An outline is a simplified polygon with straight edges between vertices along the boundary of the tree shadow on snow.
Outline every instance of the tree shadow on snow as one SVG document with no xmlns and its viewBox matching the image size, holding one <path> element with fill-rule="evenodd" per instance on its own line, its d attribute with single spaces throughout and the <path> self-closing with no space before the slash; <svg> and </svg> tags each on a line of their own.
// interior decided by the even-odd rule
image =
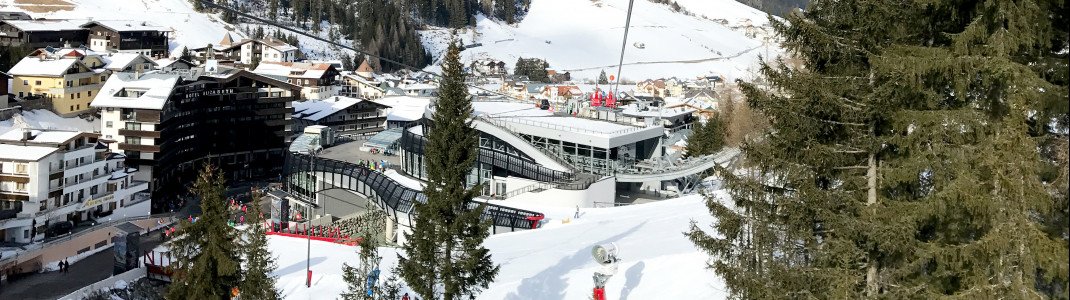
<svg viewBox="0 0 1070 300">
<path fill-rule="evenodd" d="M 622 238 L 631 234 L 646 224 L 647 220 L 625 231 L 605 239 L 601 241 L 593 242 L 580 249 L 574 254 L 568 257 L 563 258 L 553 265 L 545 269 L 531 277 L 522 280 L 520 284 L 515 291 L 506 296 L 506 300 L 536 299 L 565 299 L 565 291 L 568 286 L 568 282 L 564 276 L 570 271 L 581 268 L 588 263 L 594 263 L 591 254 L 591 249 L 594 245 L 615 242 Z M 593 279 L 589 282 L 593 290 Z"/>
<path fill-rule="evenodd" d="M 645 262 L 640 261 L 628 269 L 625 274 L 626 278 L 625 284 L 621 291 L 620 296 L 621 300 L 627 299 L 630 294 L 634 288 L 638 285 L 641 280 L 643 275 L 642 271 L 644 270 L 645 266 Z"/>
<path fill-rule="evenodd" d="M 283 268 L 278 269 L 274 274 L 277 276 L 282 276 L 288 274 L 297 272 L 302 271 L 306 268 L 306 260 L 302 260 L 298 262 Z M 313 267 L 323 262 L 327 259 L 324 257 L 312 257 L 309 264 Z M 315 270 L 312 271 L 315 273 Z"/>
</svg>

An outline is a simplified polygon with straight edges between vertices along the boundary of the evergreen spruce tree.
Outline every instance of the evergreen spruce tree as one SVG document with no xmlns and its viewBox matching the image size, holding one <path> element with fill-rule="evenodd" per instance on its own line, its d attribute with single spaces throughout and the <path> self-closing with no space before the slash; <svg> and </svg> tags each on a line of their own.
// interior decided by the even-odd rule
<svg viewBox="0 0 1070 300">
<path fill-rule="evenodd" d="M 268 242 L 265 225 L 265 219 L 262 212 L 264 193 L 255 194 L 248 210 L 250 213 L 245 215 L 248 226 L 245 232 L 245 243 L 242 248 L 244 256 L 244 275 L 239 285 L 241 298 L 247 300 L 273 300 L 280 299 L 279 291 L 275 287 L 276 280 L 271 274 L 278 268 L 275 260 L 268 248 Z"/>
<path fill-rule="evenodd" d="M 1029 136 L 1028 119 L 1052 93 L 1066 97 L 1066 86 L 1045 79 L 1032 68 L 1036 59 L 1068 47 L 1051 43 L 1052 18 L 1060 3 L 1022 1 L 1009 4 L 996 1 L 962 2 L 896 2 L 859 0 L 855 1 L 812 1 L 806 11 L 786 17 L 790 25 L 773 20 L 774 27 L 785 40 L 784 46 L 803 61 L 804 68 L 763 65 L 762 72 L 772 87 L 742 84 L 750 106 L 769 117 L 771 130 L 761 141 L 742 146 L 748 172 L 742 176 L 722 171 L 733 199 L 707 199 L 718 235 L 708 235 L 696 224 L 687 235 L 701 248 L 718 258 L 710 266 L 723 277 L 731 293 L 740 298 L 852 298 L 875 297 L 899 298 L 978 297 L 1017 298 L 1067 297 L 1067 253 L 1065 239 L 1046 232 L 1038 217 L 1060 209 L 1038 174 L 1039 147 Z"/>
<path fill-rule="evenodd" d="M 607 75 L 605 71 L 606 70 L 601 70 L 599 77 L 597 82 L 600 84 L 608 84 L 609 82 Z"/>
<path fill-rule="evenodd" d="M 427 145 L 427 169 L 429 182 L 425 192 L 427 196 L 426 203 L 416 203 L 412 231 L 406 235 L 405 254 L 400 260 L 401 274 L 410 287 L 424 299 L 443 299 L 450 300 L 473 296 L 492 282 L 499 269 L 492 261 L 488 250 L 482 246 L 482 242 L 489 234 L 489 221 L 479 218 L 486 204 L 481 204 L 473 209 L 468 209 L 471 200 L 480 194 L 481 184 L 468 187 L 466 182 L 477 156 L 478 134 L 470 125 L 471 105 L 464 82 L 463 66 L 460 61 L 460 47 L 456 42 L 451 44 L 443 62 L 443 77 L 440 82 L 440 95 L 435 103 L 434 124 L 430 128 Z"/>
<path fill-rule="evenodd" d="M 687 139 L 687 143 L 685 148 L 684 157 L 690 157 L 701 156 L 702 154 L 707 152 L 709 136 L 703 134 L 708 123 L 697 120 L 692 123 L 692 133 Z"/>
<path fill-rule="evenodd" d="M 227 224 L 228 217 L 224 202 L 224 179 L 219 169 L 209 164 L 204 167 L 193 186 L 193 191 L 200 200 L 201 214 L 195 222 L 181 221 L 177 237 L 170 242 L 170 249 L 175 259 L 172 265 L 174 269 L 171 286 L 166 297 L 173 300 L 186 299 L 228 299 L 232 288 L 237 286 L 241 277 L 240 260 L 238 249 L 238 232 Z"/>
<path fill-rule="evenodd" d="M 279 0 L 268 0 L 268 13 L 269 19 L 274 20 L 277 18 L 279 6 Z"/>
<path fill-rule="evenodd" d="M 310 11 L 311 19 L 313 23 L 312 29 L 313 33 L 319 33 L 321 29 L 323 18 L 322 19 L 323 13 L 323 0 L 314 0 L 313 6 Z"/>
<path fill-rule="evenodd" d="M 341 295 L 343 299 L 348 300 L 377 299 L 391 299 L 389 298 L 382 298 L 382 292 L 377 282 L 371 286 L 372 296 L 368 296 L 368 284 L 369 274 L 375 270 L 379 270 L 379 264 L 381 260 L 377 250 L 378 244 L 375 238 L 365 234 L 360 244 L 360 260 L 356 266 L 351 266 L 347 263 L 343 265 L 343 278 L 349 288 Z"/>
</svg>

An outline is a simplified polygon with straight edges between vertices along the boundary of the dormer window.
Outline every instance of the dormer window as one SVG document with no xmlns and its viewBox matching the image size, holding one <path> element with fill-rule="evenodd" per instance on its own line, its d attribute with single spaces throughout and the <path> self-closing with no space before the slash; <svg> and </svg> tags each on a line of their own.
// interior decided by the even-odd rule
<svg viewBox="0 0 1070 300">
<path fill-rule="evenodd" d="M 143 90 L 127 88 L 124 88 L 119 90 L 116 94 L 113 95 L 116 97 L 121 97 L 136 98 L 140 97 L 145 94 L 148 90 Z"/>
</svg>

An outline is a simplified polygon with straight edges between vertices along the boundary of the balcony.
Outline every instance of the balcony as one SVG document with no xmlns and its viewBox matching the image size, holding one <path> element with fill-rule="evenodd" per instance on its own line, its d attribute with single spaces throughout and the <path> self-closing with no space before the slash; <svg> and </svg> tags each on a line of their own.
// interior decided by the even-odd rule
<svg viewBox="0 0 1070 300">
<path fill-rule="evenodd" d="M 149 138 L 161 138 L 160 132 L 156 131 L 133 130 L 129 129 L 119 129 L 117 134 L 124 136 L 142 137 Z"/>
<path fill-rule="evenodd" d="M 155 145 L 139 145 L 123 143 L 119 143 L 117 147 L 121 150 L 128 150 L 145 152 L 158 153 L 161 151 L 159 146 Z"/>
</svg>

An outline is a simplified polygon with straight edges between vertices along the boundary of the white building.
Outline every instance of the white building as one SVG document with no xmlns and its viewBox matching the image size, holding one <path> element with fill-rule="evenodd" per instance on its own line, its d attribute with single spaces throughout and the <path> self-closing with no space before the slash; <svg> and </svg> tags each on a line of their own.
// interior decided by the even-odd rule
<svg viewBox="0 0 1070 300">
<path fill-rule="evenodd" d="M 301 93 L 302 99 L 321 99 L 339 95 L 343 87 L 339 84 L 340 72 L 330 64 L 297 63 L 291 62 L 262 62 L 252 72 L 266 77 L 296 85 L 302 87 Z"/>
<path fill-rule="evenodd" d="M 98 140 L 100 134 L 69 131 L 49 131 L 24 129 L 11 131 L 0 136 L 0 240 L 17 243 L 27 243 L 44 238 L 47 231 L 47 225 L 65 221 L 77 222 L 109 216 L 114 210 L 149 200 L 148 194 L 142 192 L 148 188 L 146 182 L 133 180 L 126 172 L 123 155 L 108 152 L 107 147 Z M 147 208 L 143 213 L 148 214 Z"/>
<path fill-rule="evenodd" d="M 254 60 L 258 60 L 261 62 L 291 62 L 295 61 L 298 48 L 272 37 L 268 37 L 264 39 L 245 39 L 239 42 L 230 42 L 231 39 L 228 33 L 219 44 L 225 48 L 220 51 L 227 53 L 232 57 L 244 64 L 249 65 L 253 64 Z"/>
</svg>

